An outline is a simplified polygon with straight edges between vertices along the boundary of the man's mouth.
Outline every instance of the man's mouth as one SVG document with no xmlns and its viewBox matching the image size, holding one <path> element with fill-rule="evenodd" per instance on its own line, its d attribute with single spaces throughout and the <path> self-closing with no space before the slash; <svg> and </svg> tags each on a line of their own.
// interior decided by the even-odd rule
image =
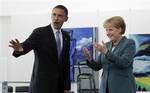
<svg viewBox="0 0 150 93">
<path fill-rule="evenodd" d="M 54 24 L 59 24 L 59 22 L 54 22 Z"/>
</svg>

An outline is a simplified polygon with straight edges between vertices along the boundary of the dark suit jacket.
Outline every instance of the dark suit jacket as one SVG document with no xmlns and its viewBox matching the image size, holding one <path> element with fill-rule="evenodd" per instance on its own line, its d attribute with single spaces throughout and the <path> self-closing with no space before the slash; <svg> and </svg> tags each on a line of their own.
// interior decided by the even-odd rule
<svg viewBox="0 0 150 93">
<path fill-rule="evenodd" d="M 112 43 L 111 41 L 106 43 L 107 48 L 111 51 L 107 54 L 107 56 L 101 53 L 96 61 L 89 62 L 89 64 L 88 65 L 95 70 L 99 70 L 103 68 L 103 72 L 102 73 L 100 86 L 99 93 L 106 93 L 106 85 L 108 84 L 109 93 L 136 93 L 136 88 L 135 81 L 133 73 L 133 60 L 135 53 L 135 42 L 131 39 L 127 39 L 124 35 L 123 37 L 118 44 L 114 49 L 113 51 L 112 48 Z"/>
<path fill-rule="evenodd" d="M 63 39 L 63 46 L 61 55 L 59 63 L 57 53 L 57 48 L 55 38 L 52 29 L 50 25 L 47 26 L 43 27 L 40 27 L 34 30 L 30 36 L 22 43 L 21 43 L 23 47 L 24 51 L 18 54 L 15 52 L 12 54 L 16 57 L 23 55 L 27 53 L 32 50 L 34 50 L 35 58 L 32 76 L 30 86 L 29 93 L 56 93 L 57 87 L 58 85 L 62 87 L 59 88 L 60 92 L 63 93 L 64 90 L 70 90 L 70 63 L 69 59 L 70 43 L 70 38 L 68 34 L 66 32 L 62 31 Z"/>
</svg>

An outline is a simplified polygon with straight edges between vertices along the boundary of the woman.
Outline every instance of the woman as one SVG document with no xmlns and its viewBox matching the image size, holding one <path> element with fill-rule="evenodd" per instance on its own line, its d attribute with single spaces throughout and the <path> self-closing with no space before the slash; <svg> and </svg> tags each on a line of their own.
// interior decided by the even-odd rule
<svg viewBox="0 0 150 93">
<path fill-rule="evenodd" d="M 91 56 L 90 53 L 87 49 L 88 48 L 84 48 L 83 51 L 87 59 L 87 65 L 91 68 L 96 71 L 103 69 L 100 86 L 99 93 L 136 93 L 136 86 L 134 76 L 132 71 L 133 69 L 133 60 L 135 53 L 135 42 L 131 39 L 129 39 L 122 35 L 125 33 L 126 25 L 122 17 L 118 16 L 115 16 L 105 20 L 103 25 L 106 30 L 106 34 L 110 41 L 105 44 L 102 41 L 102 44 L 99 44 L 95 42 L 93 45 L 96 50 L 100 52 L 100 54 L 95 62 Z"/>
</svg>

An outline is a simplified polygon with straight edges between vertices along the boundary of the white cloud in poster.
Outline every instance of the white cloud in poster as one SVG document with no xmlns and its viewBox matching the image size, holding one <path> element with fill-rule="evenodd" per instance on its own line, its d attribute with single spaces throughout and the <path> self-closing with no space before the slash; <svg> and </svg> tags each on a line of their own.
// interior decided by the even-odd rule
<svg viewBox="0 0 150 93">
<path fill-rule="evenodd" d="M 88 38 L 83 38 L 77 42 L 76 48 L 77 50 L 81 50 L 81 49 L 83 46 L 88 45 L 92 43 L 92 37 Z"/>
</svg>

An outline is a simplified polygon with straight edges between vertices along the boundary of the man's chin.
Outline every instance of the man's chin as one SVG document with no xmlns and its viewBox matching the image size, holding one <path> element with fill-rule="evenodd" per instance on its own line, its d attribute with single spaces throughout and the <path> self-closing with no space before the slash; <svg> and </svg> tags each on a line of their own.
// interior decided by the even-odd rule
<svg viewBox="0 0 150 93">
<path fill-rule="evenodd" d="M 54 29 L 58 29 L 59 31 L 60 27 L 58 26 L 54 26 Z"/>
<path fill-rule="evenodd" d="M 53 24 L 53 26 L 55 29 L 59 27 L 59 25 L 55 24 Z"/>
</svg>

